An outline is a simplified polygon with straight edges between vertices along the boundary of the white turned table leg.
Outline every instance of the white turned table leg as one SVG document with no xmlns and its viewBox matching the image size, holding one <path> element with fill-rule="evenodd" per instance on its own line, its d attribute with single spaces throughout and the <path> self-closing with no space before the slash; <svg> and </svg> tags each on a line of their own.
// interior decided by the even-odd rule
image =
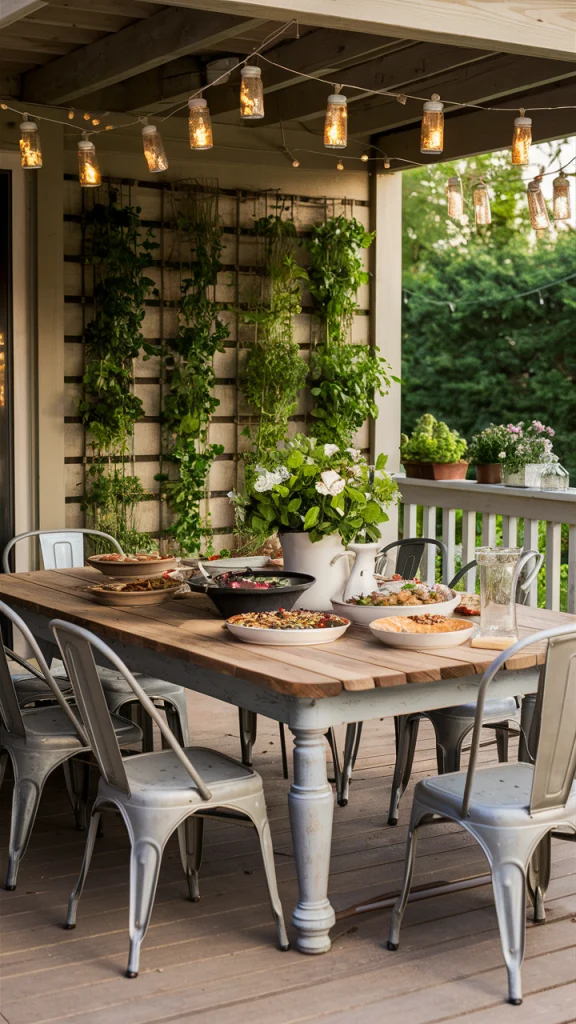
<svg viewBox="0 0 576 1024">
<path fill-rule="evenodd" d="M 299 885 L 299 900 L 292 917 L 293 924 L 298 929 L 297 948 L 303 953 L 314 954 L 327 952 L 331 945 L 329 932 L 335 921 L 335 914 L 327 897 L 334 799 L 331 787 L 327 779 L 324 729 L 293 728 L 294 740 L 294 781 L 289 792 L 289 808 L 297 876 Z"/>
</svg>

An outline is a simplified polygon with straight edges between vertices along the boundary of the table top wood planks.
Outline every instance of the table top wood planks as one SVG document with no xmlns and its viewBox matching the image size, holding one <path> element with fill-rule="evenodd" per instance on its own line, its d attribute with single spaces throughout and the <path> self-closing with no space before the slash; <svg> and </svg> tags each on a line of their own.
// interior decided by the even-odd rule
<svg viewBox="0 0 576 1024">
<path fill-rule="evenodd" d="M 215 615 L 207 598 L 191 594 L 157 606 L 127 609 L 97 605 L 86 588 L 103 577 L 96 569 L 83 568 L 0 575 L 0 598 L 16 608 L 23 607 L 40 614 L 63 618 L 93 630 L 101 636 L 179 658 L 190 663 L 253 682 L 268 689 L 295 697 L 318 698 L 335 696 L 344 691 L 356 691 L 457 678 L 483 673 L 498 652 L 472 649 L 468 643 L 455 648 L 418 652 L 389 649 L 378 642 L 367 628 L 353 625 L 342 638 L 330 644 L 317 647 L 266 647 L 242 644 L 230 635 L 221 619 Z M 521 635 L 575 621 L 575 617 L 568 614 L 518 606 L 518 618 Z M 508 669 L 530 668 L 543 663 L 544 646 L 533 645 L 509 660 Z"/>
</svg>

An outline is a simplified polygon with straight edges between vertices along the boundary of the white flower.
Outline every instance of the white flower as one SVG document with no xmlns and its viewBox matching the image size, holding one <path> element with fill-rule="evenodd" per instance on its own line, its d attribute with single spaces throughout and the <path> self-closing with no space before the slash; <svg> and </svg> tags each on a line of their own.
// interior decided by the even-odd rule
<svg viewBox="0 0 576 1024">
<path fill-rule="evenodd" d="M 246 514 L 244 508 L 238 506 L 236 509 L 236 518 L 237 522 L 242 523 L 245 521 L 245 516 Z"/>
<path fill-rule="evenodd" d="M 277 482 L 282 482 L 290 478 L 290 471 L 284 466 L 280 466 L 274 475 L 278 477 Z"/>
<path fill-rule="evenodd" d="M 346 453 L 350 454 L 354 461 L 358 461 L 361 456 L 361 450 L 352 447 L 346 449 Z"/>
<path fill-rule="evenodd" d="M 353 465 L 355 466 L 348 467 L 347 471 L 350 476 L 356 478 L 362 475 L 362 467 L 358 465 Z"/>
<path fill-rule="evenodd" d="M 259 471 L 259 475 L 256 479 L 254 485 L 254 489 L 257 493 L 261 493 L 272 490 L 273 486 L 281 483 L 290 478 L 290 472 L 286 467 L 282 466 L 274 471 L 267 470 L 262 467 L 256 467 Z"/>
<path fill-rule="evenodd" d="M 318 493 L 325 495 L 335 496 L 342 492 L 347 483 L 335 470 L 329 470 L 321 473 L 321 479 L 315 486 Z"/>
<path fill-rule="evenodd" d="M 501 459 L 505 460 L 506 458 L 506 453 L 504 452 L 500 452 L 498 456 Z"/>
<path fill-rule="evenodd" d="M 332 444 L 324 444 L 324 455 L 329 457 L 339 452 L 339 446 Z"/>
<path fill-rule="evenodd" d="M 254 490 L 258 493 L 267 492 L 265 491 L 271 490 L 274 482 L 270 473 L 266 473 L 261 475 L 255 480 L 254 485 Z"/>
</svg>

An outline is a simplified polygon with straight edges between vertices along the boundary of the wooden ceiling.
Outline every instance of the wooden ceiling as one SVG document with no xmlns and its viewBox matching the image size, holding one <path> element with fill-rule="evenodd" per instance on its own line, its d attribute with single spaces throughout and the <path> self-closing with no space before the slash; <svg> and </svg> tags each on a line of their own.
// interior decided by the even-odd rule
<svg viewBox="0 0 576 1024">
<path fill-rule="evenodd" d="M 246 55 L 280 25 L 261 18 L 156 4 L 141 0 L 4 0 L 0 8 L 0 93 L 23 102 L 69 106 L 82 110 L 124 112 L 161 112 L 180 102 L 206 82 L 206 65 L 219 57 Z M 303 73 L 320 75 L 341 84 L 349 102 L 349 130 L 352 137 L 382 146 L 389 155 L 417 161 L 421 102 L 409 100 L 404 106 L 388 96 L 371 96 L 350 88 L 391 89 L 423 96 L 439 91 L 443 99 L 510 107 L 576 104 L 576 65 L 568 61 L 347 31 L 306 25 L 295 39 L 295 26 L 265 50 L 267 57 L 293 70 L 285 71 L 261 61 L 266 93 L 266 117 L 253 125 L 254 130 L 297 122 L 314 135 L 320 135 L 328 86 L 302 78 Z M 452 134 L 452 149 L 443 158 L 484 151 L 509 144 L 511 115 L 452 109 L 447 104 L 448 117 L 459 119 L 459 132 Z M 227 84 L 216 86 L 207 94 L 214 121 L 233 125 L 238 119 L 238 71 Z M 535 116 L 535 142 L 574 132 L 574 111 Z"/>
</svg>

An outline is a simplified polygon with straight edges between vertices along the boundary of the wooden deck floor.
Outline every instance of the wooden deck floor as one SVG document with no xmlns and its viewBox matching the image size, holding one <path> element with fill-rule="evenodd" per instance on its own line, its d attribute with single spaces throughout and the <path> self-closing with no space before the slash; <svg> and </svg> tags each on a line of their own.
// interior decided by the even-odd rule
<svg viewBox="0 0 576 1024">
<path fill-rule="evenodd" d="M 128 845 L 119 819 L 107 815 L 104 836 L 98 842 L 74 933 L 61 930 L 68 897 L 80 866 L 84 836 L 74 831 L 60 773 L 55 773 L 46 793 L 15 894 L 0 890 L 2 912 L 2 1002 L 0 1019 L 8 1024 L 147 1024 L 196 1020 L 204 1024 L 295 1024 L 309 1020 L 335 1024 L 381 1024 L 387 1020 L 423 1024 L 465 1019 L 472 1024 L 497 1024 L 502 1021 L 556 1024 L 576 1020 L 576 850 L 571 843 L 556 842 L 546 926 L 528 925 L 522 1008 L 505 1004 L 506 983 L 490 886 L 419 901 L 408 908 L 398 954 L 381 948 L 390 915 L 388 909 L 350 918 L 345 909 L 399 887 L 411 792 L 405 796 L 398 828 L 386 828 L 385 817 L 393 759 L 393 731 L 390 721 L 367 726 L 348 808 L 336 808 L 330 895 L 338 914 L 331 954 L 315 958 L 276 950 L 257 844 L 250 830 L 215 822 L 208 822 L 200 904 L 189 903 L 174 840 L 167 849 L 152 921 L 143 949 L 140 978 L 132 982 L 123 977 L 127 957 Z M 261 718 L 254 764 L 264 777 L 274 838 L 279 882 L 287 919 L 296 900 L 296 885 L 286 805 L 287 783 L 282 779 L 277 726 Z M 419 845 L 415 884 L 463 878 L 487 870 L 479 848 L 462 830 L 444 822 L 426 829 Z M 238 756 L 236 710 L 195 694 L 190 696 L 190 724 L 195 739 Z M 414 779 L 435 769 L 431 731 L 422 728 Z M 6 781 L 2 794 L 2 817 L 5 830 L 11 787 Z M 485 759 L 495 759 L 494 746 L 483 749 Z"/>
</svg>

